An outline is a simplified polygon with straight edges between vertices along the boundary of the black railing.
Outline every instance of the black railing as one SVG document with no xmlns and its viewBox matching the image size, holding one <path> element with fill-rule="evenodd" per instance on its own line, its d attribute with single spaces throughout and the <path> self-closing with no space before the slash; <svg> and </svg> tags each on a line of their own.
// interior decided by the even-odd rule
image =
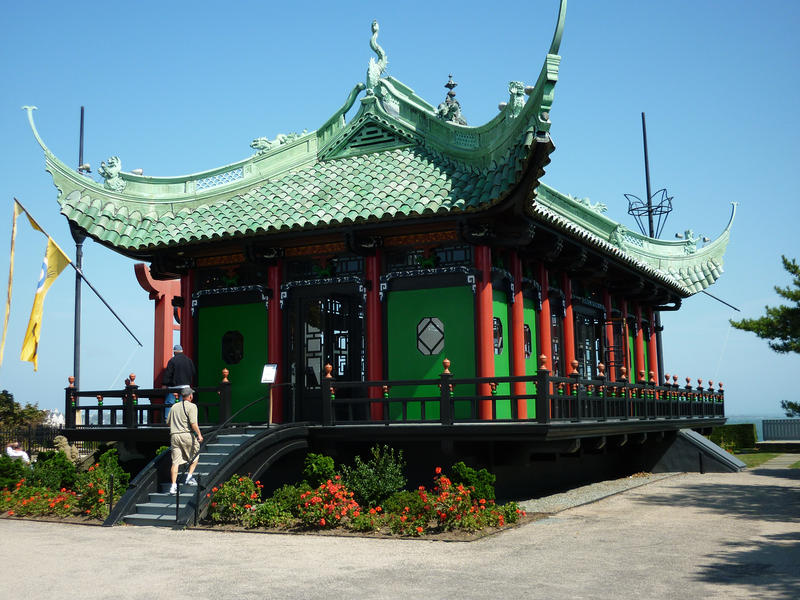
<svg viewBox="0 0 800 600">
<path fill-rule="evenodd" d="M 167 388 L 141 388 L 135 384 L 135 375 L 131 374 L 124 388 L 120 390 L 87 391 L 76 389 L 71 383 L 75 380 L 70 376 L 70 385 L 65 390 L 65 428 L 122 427 L 134 429 L 143 426 L 164 426 L 167 405 L 162 402 L 170 392 Z M 228 419 L 231 414 L 231 384 L 227 379 L 227 372 L 224 372 L 222 381 L 216 386 L 200 386 L 195 388 L 195 392 L 199 394 L 213 392 L 217 393 L 217 401 L 197 402 L 199 423 L 205 425 Z M 95 402 L 88 403 L 81 400 L 91 398 Z M 216 413 L 218 419 L 211 418 Z M 147 398 L 147 403 L 140 402 Z"/>
<path fill-rule="evenodd" d="M 323 379 L 321 415 L 323 425 L 360 422 L 371 423 L 425 422 L 438 421 L 444 424 L 485 420 L 502 421 L 532 421 L 540 423 L 603 421 L 724 418 L 724 393 L 721 386 L 716 390 L 711 386 L 704 388 L 700 379 L 697 387 L 670 384 L 658 385 L 654 382 L 609 381 L 601 374 L 597 379 L 583 379 L 576 373 L 568 377 L 553 376 L 547 369 L 540 369 L 536 375 L 491 377 L 455 378 L 449 371 L 449 361 L 445 361 L 445 371 L 435 379 L 355 382 L 335 381 L 329 374 Z"/>
</svg>

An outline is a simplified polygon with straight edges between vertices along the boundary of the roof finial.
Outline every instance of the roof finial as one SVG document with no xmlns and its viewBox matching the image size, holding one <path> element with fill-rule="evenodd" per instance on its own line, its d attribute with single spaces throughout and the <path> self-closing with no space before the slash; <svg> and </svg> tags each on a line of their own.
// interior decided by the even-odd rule
<svg viewBox="0 0 800 600">
<path fill-rule="evenodd" d="M 444 101 L 438 107 L 436 113 L 438 117 L 446 121 L 462 125 L 468 125 L 461 112 L 461 107 L 459 101 L 455 99 L 456 94 L 454 89 L 458 84 L 452 80 L 452 75 L 450 73 L 448 81 L 444 86 L 449 90 Z"/>
<path fill-rule="evenodd" d="M 385 52 L 377 42 L 377 38 L 379 30 L 379 26 L 377 20 L 373 20 L 371 25 L 372 33 L 370 40 L 370 46 L 378 57 L 378 61 L 371 57 L 369 61 L 367 76 L 367 95 L 373 95 L 374 91 L 378 84 L 381 75 L 386 69 L 388 62 L 387 56 Z"/>
</svg>

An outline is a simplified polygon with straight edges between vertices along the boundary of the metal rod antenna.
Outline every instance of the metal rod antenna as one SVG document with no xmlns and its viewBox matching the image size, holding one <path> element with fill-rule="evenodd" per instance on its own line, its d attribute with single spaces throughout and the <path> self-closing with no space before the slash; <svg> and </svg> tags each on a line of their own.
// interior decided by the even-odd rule
<svg viewBox="0 0 800 600">
<path fill-rule="evenodd" d="M 719 298 L 704 290 L 700 290 L 708 296 L 729 307 L 737 311 L 737 312 L 741 312 L 740 309 Z"/>
<path fill-rule="evenodd" d="M 644 112 L 641 113 L 642 119 L 643 140 L 646 186 L 646 191 L 648 214 L 649 236 L 653 239 L 655 230 L 654 229 L 652 203 L 651 186 L 650 179 L 649 164 L 647 140 L 645 114 Z"/>
<path fill-rule="evenodd" d="M 75 260 L 77 269 L 75 277 L 74 310 L 73 364 L 74 385 L 76 389 L 80 389 L 80 365 L 82 296 L 81 277 L 78 272 L 82 269 L 83 247 L 83 242 L 86 238 L 77 228 L 70 224 L 70 231 L 75 242 L 76 246 Z M 80 106 L 80 115 L 79 146 L 78 171 L 80 172 L 83 164 L 84 138 L 84 106 Z"/>
</svg>

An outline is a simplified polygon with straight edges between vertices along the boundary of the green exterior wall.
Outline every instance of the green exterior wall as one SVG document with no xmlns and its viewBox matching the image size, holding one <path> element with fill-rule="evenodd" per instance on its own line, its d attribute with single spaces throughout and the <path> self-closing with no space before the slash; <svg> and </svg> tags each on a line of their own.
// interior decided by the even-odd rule
<svg viewBox="0 0 800 600">
<path fill-rule="evenodd" d="M 199 386 L 215 386 L 221 381 L 223 368 L 228 368 L 232 389 L 232 403 L 231 414 L 266 393 L 267 386 L 260 383 L 263 367 L 267 362 L 267 311 L 263 303 L 204 307 L 198 309 L 198 336 L 199 344 L 197 362 Z M 243 337 L 243 348 L 242 359 L 234 364 L 226 364 L 222 355 L 222 338 L 228 331 L 239 331 Z M 268 403 L 264 401 L 246 410 L 234 420 L 238 421 L 267 422 Z M 216 393 L 201 393 L 199 403 L 216 401 Z M 217 410 L 211 410 L 210 415 L 212 421 L 218 421 Z"/>
<path fill-rule="evenodd" d="M 630 369 L 628 374 L 630 382 L 635 382 L 635 372 L 636 368 L 635 353 L 635 338 L 632 327 L 629 327 L 628 332 L 628 352 Z"/>
<path fill-rule="evenodd" d="M 534 375 L 538 373 L 538 359 L 539 353 L 538 341 L 537 320 L 538 316 L 535 307 L 534 299 L 529 298 L 524 298 L 523 303 L 523 322 L 530 327 L 532 338 L 532 349 L 531 356 L 525 359 L 525 375 Z M 532 419 L 536 417 L 536 405 L 535 398 L 531 398 L 527 400 L 527 416 Z M 534 382 L 528 382 L 526 385 L 526 394 L 536 394 L 536 386 Z"/>
<path fill-rule="evenodd" d="M 509 376 L 512 338 L 510 329 L 509 306 L 507 295 L 505 291 L 494 289 L 492 295 L 493 317 L 499 319 L 502 325 L 503 345 L 500 354 L 494 354 L 494 371 L 496 376 Z M 496 401 L 496 419 L 511 419 L 511 401 L 506 399 Z M 510 395 L 510 383 L 502 383 L 497 386 L 497 396 Z"/>
<path fill-rule="evenodd" d="M 431 289 L 392 291 L 388 293 L 386 337 L 387 341 L 388 379 L 426 379 L 439 377 L 443 370 L 442 360 L 447 357 L 451 362 L 451 371 L 455 377 L 475 377 L 475 320 L 474 295 L 468 286 L 457 286 Z M 417 326 L 424 317 L 437 317 L 444 325 L 444 345 L 440 354 L 424 355 L 417 349 Z M 390 390 L 390 395 L 405 397 L 439 397 L 438 385 Z M 438 401 L 425 403 L 426 419 L 437 421 L 440 417 Z M 469 403 L 455 400 L 455 418 L 466 418 L 470 416 Z M 410 402 L 407 409 L 407 418 L 418 419 L 422 416 L 420 402 Z M 402 408 L 399 402 L 389 404 L 389 419 L 402 419 Z M 475 393 L 474 386 L 458 386 L 454 395 L 471 395 Z"/>
</svg>

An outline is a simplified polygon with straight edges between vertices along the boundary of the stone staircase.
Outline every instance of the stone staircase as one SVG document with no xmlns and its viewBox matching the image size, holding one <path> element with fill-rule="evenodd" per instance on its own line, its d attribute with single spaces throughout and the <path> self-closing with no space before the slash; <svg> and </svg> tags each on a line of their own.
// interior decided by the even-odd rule
<svg viewBox="0 0 800 600">
<path fill-rule="evenodd" d="M 125 524 L 174 527 L 176 523 L 176 496 L 169 494 L 170 482 L 159 481 L 158 492 L 150 493 L 147 502 L 135 504 L 135 512 L 123 516 L 122 520 Z M 199 483 L 201 493 L 207 493 L 203 486 L 217 470 L 239 446 L 258 434 L 246 433 L 219 435 L 215 441 L 207 445 L 200 455 L 199 461 L 195 471 L 195 477 Z M 194 497 L 198 490 L 198 486 L 190 486 L 180 483 L 180 509 L 185 508 Z M 179 472 L 179 483 L 184 479 L 183 474 Z"/>
</svg>

